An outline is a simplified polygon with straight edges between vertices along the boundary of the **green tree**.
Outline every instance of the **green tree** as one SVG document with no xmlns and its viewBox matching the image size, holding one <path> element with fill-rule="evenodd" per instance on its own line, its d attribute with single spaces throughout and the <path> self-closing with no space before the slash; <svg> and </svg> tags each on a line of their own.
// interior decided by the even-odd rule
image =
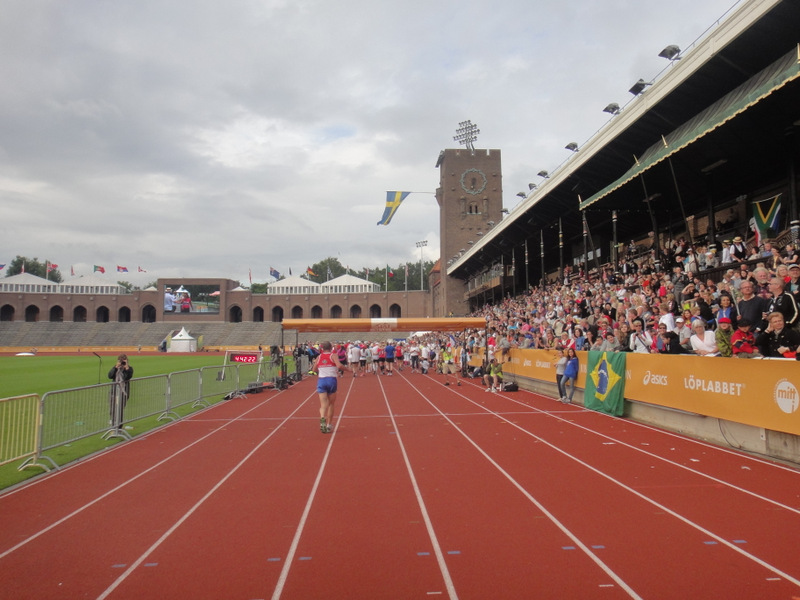
<svg viewBox="0 0 800 600">
<path fill-rule="evenodd" d="M 338 259 L 333 257 L 329 257 L 319 262 L 315 263 L 310 267 L 315 276 L 309 276 L 309 279 L 318 283 L 322 283 L 345 274 L 346 268 L 342 266 Z"/>
<path fill-rule="evenodd" d="M 6 278 L 24 272 L 58 283 L 62 282 L 62 276 L 56 265 L 49 261 L 41 262 L 35 256 L 33 259 L 23 256 L 17 255 L 8 266 L 6 270 Z M 48 264 L 51 269 L 48 274 Z"/>
</svg>

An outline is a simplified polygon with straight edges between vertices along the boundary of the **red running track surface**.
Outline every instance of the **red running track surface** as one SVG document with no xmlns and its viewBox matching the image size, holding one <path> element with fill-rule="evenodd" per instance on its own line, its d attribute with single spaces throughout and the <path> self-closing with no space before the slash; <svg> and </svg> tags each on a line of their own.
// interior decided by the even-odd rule
<svg viewBox="0 0 800 600">
<path fill-rule="evenodd" d="M 334 434 L 320 434 L 315 380 L 309 378 L 287 390 L 231 400 L 0 495 L 0 598 L 222 599 L 395 598 L 497 598 L 800 599 L 800 473 L 795 469 L 525 392 L 491 394 L 472 382 L 444 387 L 442 378 L 404 372 L 391 376 L 341 377 Z"/>
</svg>

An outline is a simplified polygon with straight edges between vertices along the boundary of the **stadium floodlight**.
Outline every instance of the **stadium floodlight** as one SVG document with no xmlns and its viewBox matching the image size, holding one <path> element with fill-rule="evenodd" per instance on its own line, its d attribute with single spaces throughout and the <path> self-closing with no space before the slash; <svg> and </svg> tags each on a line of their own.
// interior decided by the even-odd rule
<svg viewBox="0 0 800 600">
<path fill-rule="evenodd" d="M 569 142 L 564 148 L 573 152 L 577 152 L 579 148 L 578 144 L 575 142 Z"/>
<path fill-rule="evenodd" d="M 427 240 L 424 240 L 416 242 L 416 246 L 420 249 L 420 290 L 424 291 L 423 266 L 423 248 L 427 246 L 428 242 Z"/>
<path fill-rule="evenodd" d="M 658 56 L 672 61 L 676 60 L 680 60 L 680 56 L 681 50 L 678 45 L 669 45 L 660 52 Z"/>
<path fill-rule="evenodd" d="M 542 170 L 537 174 L 539 177 L 546 178 L 544 179 L 549 178 L 549 172 L 545 170 Z"/>
<path fill-rule="evenodd" d="M 453 139 L 463 145 L 473 153 L 474 153 L 474 149 L 473 142 L 477 140 L 477 136 L 480 132 L 476 125 L 472 124 L 470 119 L 459 123 L 459 127 L 456 131 L 457 135 Z"/>
<path fill-rule="evenodd" d="M 603 112 L 605 112 L 609 113 L 613 115 L 618 115 L 620 112 L 620 106 L 616 103 L 609 103 L 603 110 Z"/>
<path fill-rule="evenodd" d="M 639 79 L 628 91 L 635 96 L 640 94 L 644 91 L 646 87 L 652 85 L 654 82 L 646 82 L 642 79 Z"/>
</svg>

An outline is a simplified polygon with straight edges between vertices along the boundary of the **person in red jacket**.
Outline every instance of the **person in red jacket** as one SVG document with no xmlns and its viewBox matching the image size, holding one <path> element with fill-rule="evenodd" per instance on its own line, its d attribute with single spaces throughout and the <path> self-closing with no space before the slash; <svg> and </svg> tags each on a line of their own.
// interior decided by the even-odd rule
<svg viewBox="0 0 800 600">
<path fill-rule="evenodd" d="M 740 358 L 762 358 L 755 343 L 755 337 L 752 331 L 752 324 L 747 318 L 740 318 L 738 322 L 738 328 L 732 335 L 731 340 L 733 357 Z"/>
</svg>

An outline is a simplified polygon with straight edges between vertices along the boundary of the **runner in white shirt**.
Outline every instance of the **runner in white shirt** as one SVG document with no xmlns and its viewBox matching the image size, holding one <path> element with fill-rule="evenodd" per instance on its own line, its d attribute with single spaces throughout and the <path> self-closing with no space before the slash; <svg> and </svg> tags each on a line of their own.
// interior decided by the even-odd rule
<svg viewBox="0 0 800 600">
<path fill-rule="evenodd" d="M 380 349 L 380 345 L 378 342 L 374 342 L 370 348 L 372 357 L 372 360 L 370 372 L 378 373 L 378 364 L 377 362 Z"/>
<path fill-rule="evenodd" d="M 351 343 L 348 348 L 348 363 L 352 366 L 353 372 L 353 376 L 356 377 L 357 373 L 356 368 L 360 366 L 360 349 L 358 345 L 359 344 Z"/>
<path fill-rule="evenodd" d="M 419 346 L 414 339 L 408 349 L 408 355 L 410 359 L 411 368 L 412 372 L 418 372 L 419 368 L 420 350 Z"/>
</svg>

